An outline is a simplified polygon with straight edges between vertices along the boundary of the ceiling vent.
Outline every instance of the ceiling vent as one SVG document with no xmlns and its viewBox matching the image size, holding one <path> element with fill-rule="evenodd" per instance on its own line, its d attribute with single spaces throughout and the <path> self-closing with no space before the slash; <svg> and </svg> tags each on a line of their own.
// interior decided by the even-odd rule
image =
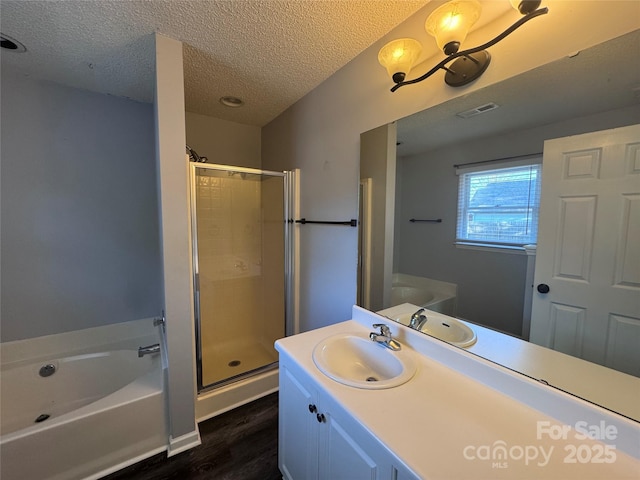
<svg viewBox="0 0 640 480">
<path fill-rule="evenodd" d="M 492 102 L 485 104 L 463 112 L 457 113 L 456 116 L 463 118 L 469 118 L 498 108 L 500 106 Z"/>
</svg>

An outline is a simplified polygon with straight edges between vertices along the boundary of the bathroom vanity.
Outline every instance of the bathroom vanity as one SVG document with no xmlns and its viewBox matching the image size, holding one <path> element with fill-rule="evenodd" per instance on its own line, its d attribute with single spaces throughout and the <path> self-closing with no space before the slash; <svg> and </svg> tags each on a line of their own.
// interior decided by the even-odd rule
<svg viewBox="0 0 640 480">
<path fill-rule="evenodd" d="M 358 307 L 353 307 L 352 320 L 278 340 L 275 345 L 280 354 L 279 466 L 284 478 L 291 480 L 326 479 L 486 479 L 541 478 L 619 479 L 636 478 L 640 468 L 640 424 L 492 363 Z M 378 323 L 386 323 L 402 348 L 400 361 L 389 356 L 398 353 L 368 339 Z M 335 363 L 328 366 L 319 359 L 323 352 L 334 357 Z M 393 380 L 403 374 L 405 378 L 398 385 Z M 331 352 L 330 345 L 340 345 Z M 366 378 L 355 378 L 361 372 Z"/>
</svg>

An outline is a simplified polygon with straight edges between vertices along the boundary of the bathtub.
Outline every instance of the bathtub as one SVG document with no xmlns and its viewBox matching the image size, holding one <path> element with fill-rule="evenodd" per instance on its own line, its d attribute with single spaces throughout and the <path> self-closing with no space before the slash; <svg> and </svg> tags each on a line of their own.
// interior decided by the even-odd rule
<svg viewBox="0 0 640 480">
<path fill-rule="evenodd" d="M 138 341 L 131 339 L 129 341 L 107 345 L 111 349 L 104 349 L 105 345 L 99 345 L 69 354 L 29 356 L 4 363 L 0 372 L 1 395 L 0 440 L 0 477 L 4 480 L 51 480 L 98 478 L 153 454 L 166 450 L 167 436 L 164 408 L 162 363 L 160 355 L 149 355 L 138 359 L 137 351 Z M 7 346 L 10 351 L 28 350 Z M 3 343 L 3 361 L 7 357 Z M 153 337 L 137 339 L 147 341 Z"/>
<path fill-rule="evenodd" d="M 456 307 L 457 285 L 428 278 L 396 273 L 393 278 L 391 297 L 391 307 L 405 303 L 409 303 L 421 306 L 430 310 L 455 317 Z"/>
</svg>

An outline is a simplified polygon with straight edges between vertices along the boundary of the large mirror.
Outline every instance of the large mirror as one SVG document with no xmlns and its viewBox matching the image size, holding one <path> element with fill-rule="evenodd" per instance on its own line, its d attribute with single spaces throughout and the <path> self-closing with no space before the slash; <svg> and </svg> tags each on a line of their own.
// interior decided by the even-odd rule
<svg viewBox="0 0 640 480">
<path fill-rule="evenodd" d="M 634 59 L 640 58 L 640 29 L 628 34 L 504 81 L 362 134 L 361 139 L 361 229 L 358 303 L 376 312 L 405 302 L 423 306 L 465 320 L 479 329 L 504 334 L 503 343 L 529 340 L 535 249 L 494 250 L 470 245 L 455 245 L 459 179 L 455 166 L 505 159 L 541 158 L 545 140 L 610 129 L 640 123 L 640 69 Z M 500 341 L 489 348 L 466 348 L 471 352 L 640 421 L 640 410 L 637 406 L 640 385 L 635 366 L 623 374 L 594 364 L 578 372 L 587 362 L 568 360 L 565 373 L 560 366 L 528 365 L 519 358 L 512 360 L 502 352 Z M 634 398 L 620 398 L 615 389 L 590 385 L 588 377 L 575 379 L 592 371 L 602 376 L 609 376 L 635 389 Z M 635 284 L 636 308 L 640 311 L 640 291 Z M 639 327 L 629 330 L 637 343 Z M 564 353 L 584 357 L 565 348 Z M 426 299 L 423 294 L 427 286 L 431 292 Z"/>
</svg>

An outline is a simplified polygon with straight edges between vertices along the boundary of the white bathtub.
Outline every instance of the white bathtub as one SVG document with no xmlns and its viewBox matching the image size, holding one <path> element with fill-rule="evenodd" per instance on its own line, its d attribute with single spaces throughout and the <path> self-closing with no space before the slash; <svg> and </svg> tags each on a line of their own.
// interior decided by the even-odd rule
<svg viewBox="0 0 640 480">
<path fill-rule="evenodd" d="M 167 438 L 164 408 L 162 363 L 160 355 L 137 357 L 136 341 L 124 342 L 125 349 L 85 351 L 69 355 L 45 356 L 17 359 L 2 365 L 0 373 L 1 393 L 0 456 L 0 477 L 4 480 L 51 480 L 97 478 L 166 449 Z M 56 372 L 44 378 L 38 373 L 44 365 L 52 365 Z"/>
<path fill-rule="evenodd" d="M 455 317 L 456 305 L 457 285 L 432 279 L 404 274 L 397 273 L 393 275 L 391 299 L 391 307 L 405 303 L 409 303 L 423 307 L 427 309 Z"/>
</svg>

